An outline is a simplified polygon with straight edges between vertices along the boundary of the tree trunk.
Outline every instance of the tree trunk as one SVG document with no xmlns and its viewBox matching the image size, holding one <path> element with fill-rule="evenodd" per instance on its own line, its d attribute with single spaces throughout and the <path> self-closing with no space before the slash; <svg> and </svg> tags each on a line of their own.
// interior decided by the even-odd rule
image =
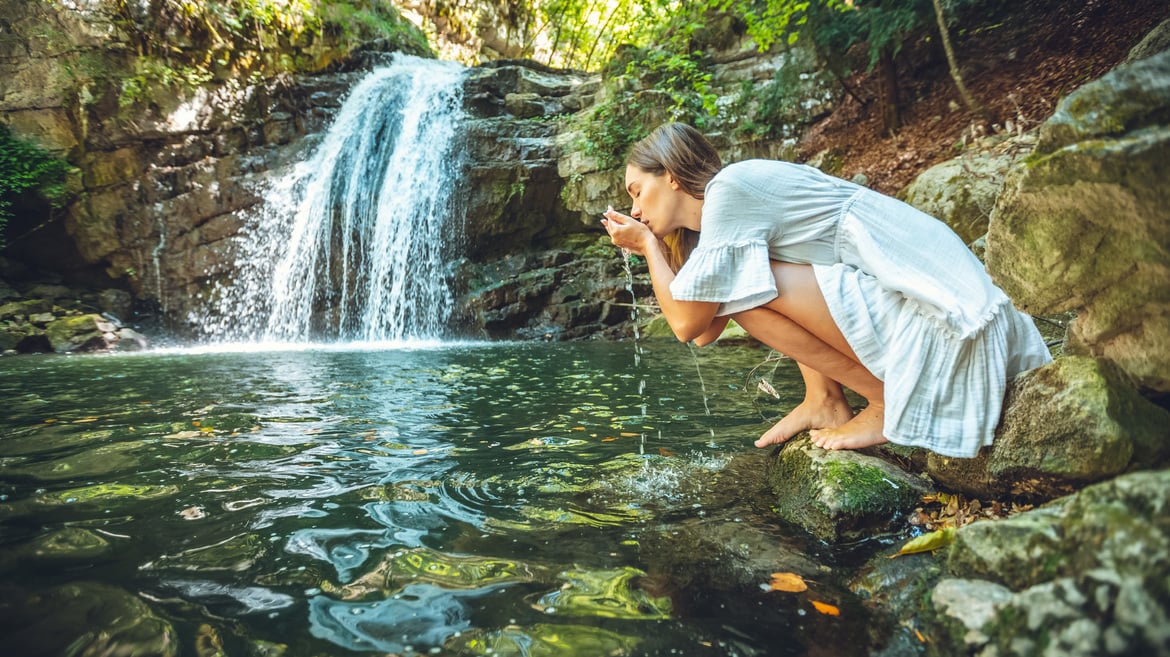
<svg viewBox="0 0 1170 657">
<path fill-rule="evenodd" d="M 949 33 L 940 0 L 932 0 L 941 35 L 942 42 L 948 63 L 950 74 L 955 83 L 960 96 L 963 102 L 970 111 L 977 115 L 981 115 L 983 111 L 980 105 L 974 99 L 966 88 L 961 75 L 954 50 L 950 40 Z"/>
<path fill-rule="evenodd" d="M 880 82 L 879 96 L 882 115 L 883 131 L 888 134 L 892 134 L 897 131 L 900 126 L 900 118 L 898 84 L 896 67 L 891 50 L 888 46 L 883 49 L 879 58 L 878 66 Z"/>
</svg>

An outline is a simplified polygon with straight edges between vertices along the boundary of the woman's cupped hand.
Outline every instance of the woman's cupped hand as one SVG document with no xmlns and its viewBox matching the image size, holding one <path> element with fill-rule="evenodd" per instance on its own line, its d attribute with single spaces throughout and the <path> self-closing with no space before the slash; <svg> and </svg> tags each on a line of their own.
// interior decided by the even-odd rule
<svg viewBox="0 0 1170 657">
<path fill-rule="evenodd" d="M 620 213 L 611 206 L 603 214 L 602 223 L 609 235 L 614 245 L 635 254 L 644 256 L 650 244 L 658 241 L 647 226 L 631 216 Z"/>
</svg>

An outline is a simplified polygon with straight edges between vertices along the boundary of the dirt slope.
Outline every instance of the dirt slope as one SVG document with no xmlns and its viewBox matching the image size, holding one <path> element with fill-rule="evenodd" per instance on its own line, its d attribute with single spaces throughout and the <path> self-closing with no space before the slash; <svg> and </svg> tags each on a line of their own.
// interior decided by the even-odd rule
<svg viewBox="0 0 1170 657">
<path fill-rule="evenodd" d="M 1170 15 L 1170 3 L 1163 0 L 1089 0 L 1085 2 L 1053 2 L 1047 0 L 1020 3 L 1027 11 L 986 25 L 969 17 L 951 31 L 965 84 L 986 112 L 983 119 L 964 108 L 949 73 L 936 30 L 907 46 L 898 57 L 903 127 L 894 134 L 883 133 L 877 100 L 878 81 L 875 74 L 856 74 L 850 83 L 868 102 L 864 106 L 849 96 L 834 113 L 811 129 L 799 145 L 802 159 L 829 148 L 843 154 L 845 179 L 863 172 L 872 187 L 893 195 L 928 167 L 960 154 L 963 134 L 999 132 L 1008 121 L 1027 130 L 1036 127 L 1049 117 L 1060 99 L 1084 83 L 1097 78 L 1119 64 L 1148 31 Z"/>
</svg>

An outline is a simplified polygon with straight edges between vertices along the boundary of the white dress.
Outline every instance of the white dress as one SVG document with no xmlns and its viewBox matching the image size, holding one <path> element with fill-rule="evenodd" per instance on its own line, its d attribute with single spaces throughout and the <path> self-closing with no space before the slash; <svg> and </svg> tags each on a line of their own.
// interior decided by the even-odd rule
<svg viewBox="0 0 1170 657">
<path fill-rule="evenodd" d="M 778 295 L 769 260 L 811 264 L 834 320 L 863 365 L 884 383 L 884 434 L 892 443 L 921 447 L 947 456 L 972 457 L 993 439 L 1009 377 L 1052 360 L 1031 319 L 1014 308 L 1006 295 L 993 283 L 980 262 L 946 225 L 902 202 L 803 165 L 767 160 L 750 160 L 727 166 L 706 187 L 699 243 L 669 288 L 676 300 L 719 302 L 719 315 L 729 315 L 767 303 Z"/>
</svg>

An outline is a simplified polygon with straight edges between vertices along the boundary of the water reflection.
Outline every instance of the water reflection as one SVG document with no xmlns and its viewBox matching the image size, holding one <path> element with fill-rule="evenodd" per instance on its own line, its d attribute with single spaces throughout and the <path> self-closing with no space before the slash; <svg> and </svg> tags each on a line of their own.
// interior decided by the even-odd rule
<svg viewBox="0 0 1170 657">
<path fill-rule="evenodd" d="M 0 571 L 13 606 L 65 583 L 105 597 L 112 588 L 141 596 L 188 642 L 208 636 L 244 654 L 277 644 L 288 655 L 367 653 L 524 654 L 650 654 L 691 651 L 700 642 L 712 654 L 804 654 L 815 643 L 842 655 L 866 653 L 866 641 L 845 641 L 864 624 L 863 613 L 810 625 L 800 605 L 758 588 L 777 569 L 818 576 L 825 598 L 849 598 L 831 571 L 834 556 L 774 523 L 765 498 L 728 469 L 767 425 L 747 377 L 767 354 L 745 348 L 698 351 L 706 391 L 695 383 L 695 361 L 682 345 L 651 345 L 635 369 L 628 345 L 451 345 L 441 348 L 381 351 L 334 349 L 237 353 L 159 353 L 110 357 L 0 359 L 0 398 L 11 401 L 0 415 Z M 781 389 L 782 400 L 762 403 L 795 406 L 800 392 Z M 78 621 L 75 635 L 103 630 Z"/>
</svg>

